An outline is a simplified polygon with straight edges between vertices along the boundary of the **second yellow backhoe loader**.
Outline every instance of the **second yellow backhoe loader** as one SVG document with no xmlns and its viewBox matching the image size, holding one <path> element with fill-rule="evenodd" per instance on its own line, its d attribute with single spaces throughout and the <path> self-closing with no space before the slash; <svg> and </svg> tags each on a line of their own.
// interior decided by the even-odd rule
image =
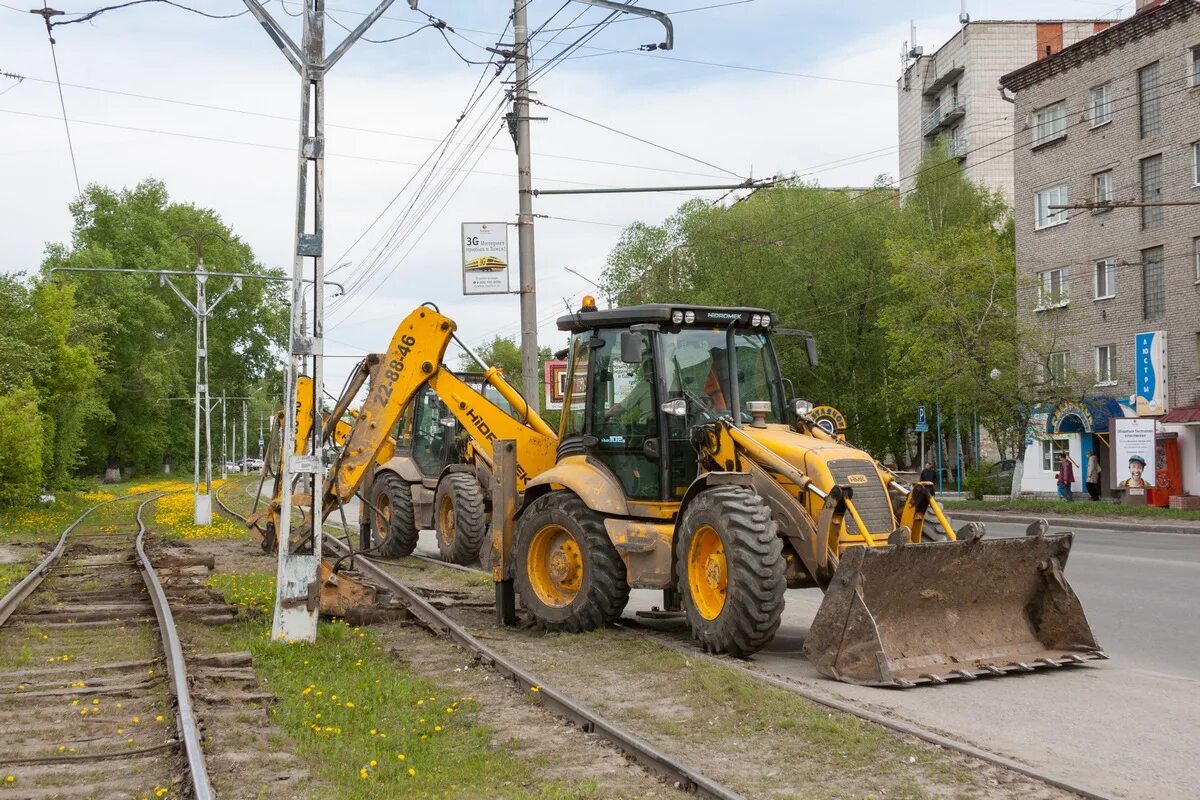
<svg viewBox="0 0 1200 800">
<path fill-rule="evenodd" d="M 557 437 L 493 368 L 483 377 L 518 413 L 509 415 L 441 364 L 456 324 L 427 304 L 406 317 L 371 375 L 370 392 L 324 487 L 327 510 L 349 499 L 379 454 L 401 412 L 426 386 L 459 422 L 490 467 L 498 439 L 516 441 L 516 499 L 499 506 L 516 510 L 498 521 L 512 526 L 512 549 L 503 554 L 529 616 L 549 630 L 581 631 L 609 624 L 621 615 L 632 587 L 663 590 L 666 608 L 682 608 L 695 638 L 710 652 L 747 656 L 767 645 L 780 625 L 786 588 L 820 587 L 826 594 L 805 639 L 804 652 L 822 673 L 844 681 L 901 687 L 1104 659 L 1077 598 L 1063 576 L 1072 534 L 985 539 L 978 523 L 954 533 L 927 485 L 904 486 L 865 452 L 831 436 L 807 418 L 808 404 L 787 397 L 772 342 L 778 336 L 797 335 L 815 366 L 816 346 L 806 333 L 778 329 L 774 315 L 763 309 L 649 305 L 598 311 L 588 298 L 580 312 L 558 319 L 558 328 L 570 334 L 567 396 Z"/>
</svg>

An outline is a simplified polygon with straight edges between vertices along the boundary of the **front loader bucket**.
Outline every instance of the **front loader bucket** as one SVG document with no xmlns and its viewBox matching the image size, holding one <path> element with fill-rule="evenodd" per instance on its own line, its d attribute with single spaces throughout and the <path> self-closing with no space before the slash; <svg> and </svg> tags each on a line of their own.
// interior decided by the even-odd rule
<svg viewBox="0 0 1200 800">
<path fill-rule="evenodd" d="M 1079 663 L 1086 660 L 1107 658 L 1098 645 L 1079 601 L 1062 574 L 1072 542 L 1071 533 L 1014 538 L 974 539 L 880 547 L 854 547 L 845 551 L 805 640 L 804 652 L 822 674 L 851 683 L 905 687 L 924 682 L 934 683 Z"/>
</svg>

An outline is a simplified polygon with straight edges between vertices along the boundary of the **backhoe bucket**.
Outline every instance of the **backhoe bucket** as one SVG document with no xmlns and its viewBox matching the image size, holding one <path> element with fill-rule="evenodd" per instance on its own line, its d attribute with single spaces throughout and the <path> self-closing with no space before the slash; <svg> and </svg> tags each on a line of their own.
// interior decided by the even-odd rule
<svg viewBox="0 0 1200 800">
<path fill-rule="evenodd" d="M 971 539 L 880 547 L 856 547 L 845 550 L 805 641 L 804 652 L 822 674 L 851 683 L 902 687 L 1059 666 L 1104 658 L 1079 601 L 1062 574 L 1072 542 L 1071 533 L 1016 538 Z"/>
</svg>

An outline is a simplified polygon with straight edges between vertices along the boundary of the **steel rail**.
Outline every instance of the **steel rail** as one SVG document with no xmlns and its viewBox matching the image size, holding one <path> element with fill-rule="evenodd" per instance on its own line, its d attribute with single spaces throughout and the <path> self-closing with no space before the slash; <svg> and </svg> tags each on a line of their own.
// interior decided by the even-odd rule
<svg viewBox="0 0 1200 800">
<path fill-rule="evenodd" d="M 540 681 L 530 673 L 489 647 L 452 619 L 435 608 L 422 597 L 369 558 L 354 555 L 353 565 L 373 581 L 395 593 L 411 614 L 434 634 L 448 638 L 457 645 L 474 654 L 482 663 L 511 680 L 524 692 L 533 692 L 559 716 L 571 721 L 584 732 L 597 734 L 608 740 L 649 771 L 670 781 L 675 788 L 685 793 L 714 800 L 746 800 L 743 796 L 695 771 L 623 728 Z M 325 537 L 325 546 L 339 556 L 351 556 L 351 550 L 337 538 Z M 243 521 L 245 517 L 225 505 L 218 489 L 215 495 L 219 507 L 228 514 Z"/>
<path fill-rule="evenodd" d="M 190 774 L 194 800 L 212 800 L 213 796 L 200 736 L 191 699 L 184 656 L 173 616 L 163 586 L 144 549 L 144 539 L 147 529 L 142 519 L 142 510 L 156 498 L 149 498 L 139 505 L 136 515 L 138 534 L 135 541 L 137 561 L 157 616 L 170 679 L 177 704 L 176 720 Z"/>
</svg>

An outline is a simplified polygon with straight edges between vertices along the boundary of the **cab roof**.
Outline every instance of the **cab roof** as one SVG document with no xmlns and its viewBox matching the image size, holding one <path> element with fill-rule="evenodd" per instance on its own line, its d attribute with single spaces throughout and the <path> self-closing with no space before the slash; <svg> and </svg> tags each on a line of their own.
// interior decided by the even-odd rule
<svg viewBox="0 0 1200 800">
<path fill-rule="evenodd" d="M 693 323 L 684 322 L 679 327 L 714 328 L 724 328 L 733 323 L 735 327 L 751 327 L 750 320 L 753 315 L 770 315 L 772 327 L 779 321 L 777 315 L 763 308 L 701 306 L 681 304 L 645 304 L 593 311 L 580 311 L 557 319 L 557 330 L 575 333 L 596 328 L 624 327 L 635 324 L 655 323 L 672 325 L 672 312 L 693 312 L 695 316 Z"/>
</svg>

